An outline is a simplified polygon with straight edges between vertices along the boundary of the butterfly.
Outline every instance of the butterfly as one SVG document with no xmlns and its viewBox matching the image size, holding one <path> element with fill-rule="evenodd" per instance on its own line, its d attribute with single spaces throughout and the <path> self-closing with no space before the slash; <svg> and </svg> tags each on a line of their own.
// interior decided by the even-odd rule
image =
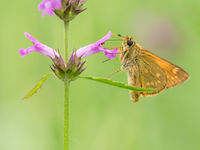
<svg viewBox="0 0 200 150">
<path fill-rule="evenodd" d="M 146 50 L 145 50 L 138 44 L 136 42 L 131 36 L 124 36 L 122 42 L 122 46 L 119 50 L 120 62 L 121 60 L 122 65 L 121 70 L 125 70 L 127 71 L 129 84 L 138 88 L 152 89 L 156 89 L 155 90 L 154 92 L 140 92 L 130 91 L 132 101 L 134 102 L 138 102 L 140 96 L 149 96 L 156 95 L 169 88 L 173 87 L 182 83 L 189 78 L 189 77 L 188 73 L 178 66 L 175 65 L 166 60 L 165 60 Z"/>
</svg>

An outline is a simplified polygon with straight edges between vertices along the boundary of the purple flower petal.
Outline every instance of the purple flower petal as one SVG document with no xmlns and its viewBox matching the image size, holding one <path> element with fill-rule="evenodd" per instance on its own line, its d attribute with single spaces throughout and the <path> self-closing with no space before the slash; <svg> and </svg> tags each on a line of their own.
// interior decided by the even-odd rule
<svg viewBox="0 0 200 150">
<path fill-rule="evenodd" d="M 111 37 L 112 33 L 111 32 L 107 32 L 109 33 L 101 39 L 96 42 L 97 45 L 101 45 L 104 44 L 105 40 L 106 41 Z"/>
<path fill-rule="evenodd" d="M 115 49 L 111 51 L 106 49 L 104 52 L 104 55 L 110 59 L 114 59 L 116 57 L 118 50 L 119 49 Z"/>
<path fill-rule="evenodd" d="M 57 9 L 61 9 L 62 8 L 62 4 L 61 0 L 44 0 L 39 4 L 38 8 L 39 10 L 43 10 L 42 17 L 46 16 L 45 15 L 45 14 L 49 14 L 51 16 L 55 15 L 54 14 L 54 10 Z"/>
<path fill-rule="evenodd" d="M 112 59 L 116 57 L 118 49 L 111 50 L 107 49 L 103 48 L 105 47 L 100 46 L 105 43 L 111 36 L 111 32 L 108 32 L 108 34 L 106 36 L 99 40 L 95 43 L 79 48 L 76 52 L 76 55 L 79 57 L 83 58 L 96 53 L 103 52 L 104 52 L 104 55 L 110 59 Z"/>
<path fill-rule="evenodd" d="M 60 56 L 58 52 L 51 48 L 43 44 L 38 41 L 28 33 L 26 32 L 25 31 L 25 36 L 35 45 L 30 47 L 26 49 L 24 49 L 20 48 L 19 53 L 22 56 L 24 56 L 28 54 L 33 52 L 34 51 L 38 52 L 51 58 L 52 59 L 53 59 L 57 56 L 58 57 Z"/>
</svg>

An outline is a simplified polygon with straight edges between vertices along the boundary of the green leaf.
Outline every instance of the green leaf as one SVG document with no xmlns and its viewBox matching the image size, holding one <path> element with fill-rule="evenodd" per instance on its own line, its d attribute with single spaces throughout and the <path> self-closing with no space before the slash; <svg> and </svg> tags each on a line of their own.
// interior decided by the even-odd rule
<svg viewBox="0 0 200 150">
<path fill-rule="evenodd" d="M 38 82 L 35 86 L 24 98 L 24 99 L 28 99 L 29 98 L 38 91 L 39 87 L 40 89 L 43 83 L 44 83 L 48 76 L 54 75 L 52 74 L 54 73 L 48 73 L 44 75 Z"/>
<path fill-rule="evenodd" d="M 122 83 L 123 82 L 114 81 L 109 79 L 96 77 L 78 77 L 81 78 L 92 80 L 106 84 L 107 84 L 118 87 L 130 90 L 141 92 L 154 92 L 157 90 L 151 89 L 138 88 Z"/>
</svg>

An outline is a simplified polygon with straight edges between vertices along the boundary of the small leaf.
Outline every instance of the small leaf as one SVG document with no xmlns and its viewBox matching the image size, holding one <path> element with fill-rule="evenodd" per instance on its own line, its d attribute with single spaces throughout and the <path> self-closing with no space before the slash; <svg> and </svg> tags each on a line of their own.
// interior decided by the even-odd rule
<svg viewBox="0 0 200 150">
<path fill-rule="evenodd" d="M 108 79 L 104 78 L 92 77 L 78 77 L 81 78 L 92 80 L 103 83 L 108 84 L 114 86 L 115 86 L 126 89 L 140 92 L 153 92 L 157 90 L 151 89 L 137 88 L 123 83 L 121 82 L 115 81 Z"/>
<path fill-rule="evenodd" d="M 49 75 L 50 76 L 54 74 L 52 73 L 48 73 L 44 75 L 38 82 L 35 86 L 24 98 L 24 99 L 28 99 L 29 98 L 38 91 L 39 87 L 40 89 L 42 85 Z"/>
</svg>

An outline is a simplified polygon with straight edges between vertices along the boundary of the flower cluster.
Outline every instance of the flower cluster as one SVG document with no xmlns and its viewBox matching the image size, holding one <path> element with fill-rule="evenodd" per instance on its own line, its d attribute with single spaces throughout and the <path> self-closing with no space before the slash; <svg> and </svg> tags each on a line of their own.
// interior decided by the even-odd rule
<svg viewBox="0 0 200 150">
<path fill-rule="evenodd" d="M 33 37 L 28 33 L 26 31 L 25 35 L 34 45 L 25 49 L 20 48 L 19 52 L 21 56 L 25 57 L 24 56 L 35 51 L 42 54 L 47 56 L 52 59 L 53 63 L 54 63 L 52 69 L 57 77 L 62 80 L 64 81 L 69 80 L 69 81 L 73 80 L 84 71 L 83 66 L 85 63 L 85 61 L 81 62 L 82 59 L 93 54 L 101 52 L 104 52 L 104 54 L 108 59 L 112 59 L 116 57 L 117 53 L 117 49 L 111 50 L 107 49 L 101 46 L 111 37 L 111 32 L 108 32 L 108 34 L 106 36 L 94 43 L 80 48 L 75 52 L 73 52 L 71 57 L 67 63 L 65 63 L 60 53 L 44 44 L 40 42 Z"/>
<path fill-rule="evenodd" d="M 112 59 L 116 57 L 117 53 L 117 49 L 111 50 L 107 49 L 101 46 L 111 37 L 111 32 L 107 32 L 109 33 L 104 37 L 96 42 L 80 48 L 75 52 L 72 53 L 72 55 L 68 61 L 69 62 L 65 62 L 60 54 L 60 53 L 44 44 L 43 44 L 37 40 L 28 33 L 26 31 L 25 35 L 33 44 L 34 45 L 25 49 L 20 48 L 19 52 L 21 56 L 24 56 L 35 51 L 47 56 L 52 59 L 53 63 L 52 67 L 51 68 L 55 74 L 58 78 L 64 81 L 69 81 L 73 80 L 84 71 L 83 66 L 85 63 L 85 61 L 81 62 L 82 59 L 90 55 L 101 52 L 104 52 L 104 54 L 108 59 Z M 44 17 L 48 13 L 51 17 L 55 14 L 60 17 L 63 21 L 67 22 L 71 21 L 74 17 L 86 9 L 81 8 L 85 2 L 85 0 L 42 0 L 42 1 L 39 5 L 38 9 L 43 11 L 42 16 Z"/>
<path fill-rule="evenodd" d="M 82 7 L 85 2 L 85 0 L 44 0 L 39 4 L 38 9 L 43 11 L 42 15 L 44 18 L 45 14 L 50 14 L 48 15 L 53 16 L 55 14 L 59 17 L 64 21 L 71 21 L 73 18 L 86 9 L 86 8 L 83 9 Z"/>
</svg>

